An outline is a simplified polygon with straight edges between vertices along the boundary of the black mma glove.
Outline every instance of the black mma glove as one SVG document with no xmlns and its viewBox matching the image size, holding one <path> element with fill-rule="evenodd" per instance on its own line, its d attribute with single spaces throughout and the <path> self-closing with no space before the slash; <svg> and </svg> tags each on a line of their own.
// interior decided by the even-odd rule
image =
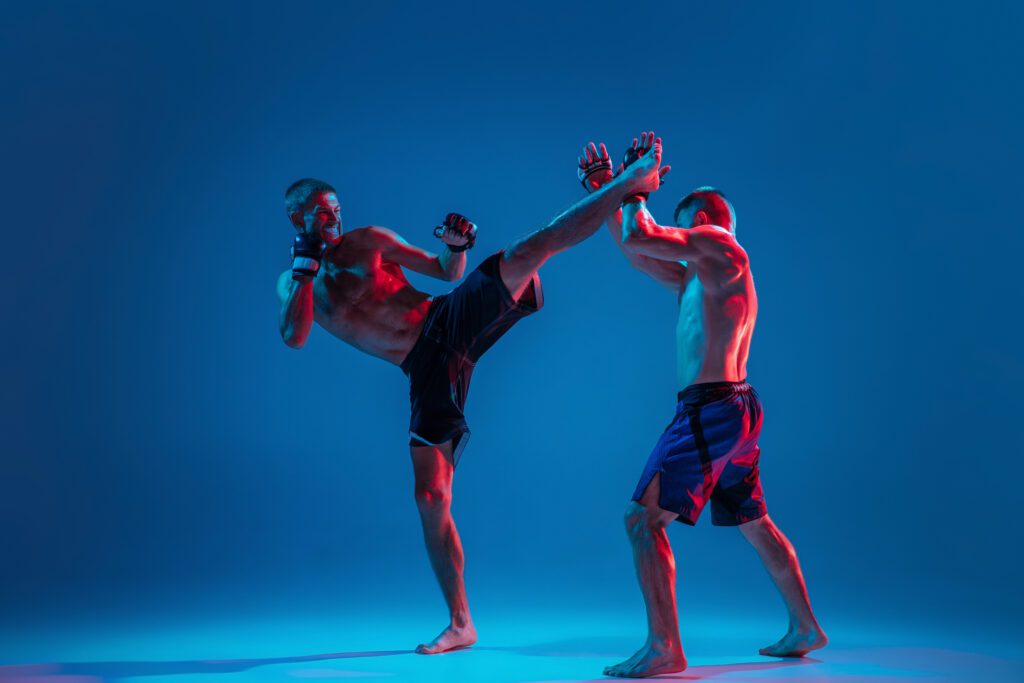
<svg viewBox="0 0 1024 683">
<path fill-rule="evenodd" d="M 580 158 L 578 169 L 578 178 L 581 184 L 588 193 L 594 190 L 589 183 L 590 178 L 596 174 L 608 174 L 612 175 L 612 167 L 610 159 L 607 155 L 604 145 L 602 143 L 601 148 L 601 154 L 589 148 L 585 148 L 584 153 Z M 593 148 L 593 143 L 589 146 Z"/>
<path fill-rule="evenodd" d="M 294 280 L 301 281 L 315 277 L 320 267 L 322 256 L 326 246 L 318 233 L 299 232 L 296 236 L 291 249 L 292 262 L 292 276 Z"/>
<path fill-rule="evenodd" d="M 442 239 L 451 252 L 456 253 L 462 252 L 472 248 L 475 244 L 477 226 L 460 214 L 450 212 L 446 217 L 444 223 L 435 227 L 433 232 L 436 238 Z M 453 244 L 444 239 L 451 236 L 455 236 L 467 239 L 464 244 Z"/>
</svg>

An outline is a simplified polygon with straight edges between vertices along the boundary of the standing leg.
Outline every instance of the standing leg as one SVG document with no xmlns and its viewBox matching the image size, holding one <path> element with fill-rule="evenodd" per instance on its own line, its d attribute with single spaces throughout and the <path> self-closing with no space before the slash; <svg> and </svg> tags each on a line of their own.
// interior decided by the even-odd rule
<svg viewBox="0 0 1024 683">
<path fill-rule="evenodd" d="M 433 654 L 472 645 L 476 640 L 476 632 L 470 616 L 463 577 L 464 559 L 462 545 L 450 511 L 453 469 L 450 459 L 451 441 L 439 446 L 415 446 L 411 448 L 415 477 L 415 496 L 421 519 L 428 555 L 450 613 L 450 624 L 431 642 L 417 646 L 416 653 Z"/>
<path fill-rule="evenodd" d="M 675 592 L 675 564 L 665 527 L 678 516 L 658 507 L 660 476 L 656 474 L 639 502 L 631 502 L 626 511 L 625 525 L 633 550 L 636 571 L 645 603 L 648 621 L 648 637 L 644 646 L 627 661 L 604 668 L 604 675 L 636 678 L 683 671 L 687 665 L 680 640 Z"/>
<path fill-rule="evenodd" d="M 796 553 L 792 545 L 766 514 L 758 519 L 739 526 L 740 530 L 757 552 L 785 603 L 789 618 L 789 626 L 786 635 L 776 643 L 760 650 L 760 654 L 774 656 L 803 656 L 808 652 L 826 646 L 828 639 L 812 612 L 803 576 Z"/>
</svg>

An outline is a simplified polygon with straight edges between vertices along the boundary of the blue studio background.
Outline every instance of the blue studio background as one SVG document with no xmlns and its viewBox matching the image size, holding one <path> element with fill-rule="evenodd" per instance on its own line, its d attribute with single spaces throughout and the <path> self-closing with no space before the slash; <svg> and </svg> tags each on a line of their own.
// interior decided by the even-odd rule
<svg viewBox="0 0 1024 683">
<path fill-rule="evenodd" d="M 401 373 L 316 329 L 302 351 L 288 349 L 278 337 L 275 277 L 287 266 L 292 233 L 283 211 L 282 190 L 298 176 L 320 176 L 338 187 L 346 228 L 378 223 L 432 248 L 431 228 L 448 210 L 466 213 L 481 226 L 471 266 L 580 197 L 574 165 L 583 143 L 604 140 L 616 154 L 642 128 L 659 132 L 674 172 L 650 205 L 664 223 L 681 195 L 701 183 L 720 186 L 737 205 L 740 238 L 753 259 L 761 307 L 749 370 L 766 406 L 762 469 L 771 514 L 796 544 L 822 623 L 859 618 L 910 628 L 923 621 L 1019 630 L 1021 401 L 1020 291 L 1021 9 L 1012 3 L 539 3 L 418 5 L 388 2 L 300 4 L 220 3 L 6 4 L 0 41 L 5 242 L 4 291 L 0 614 L 8 628 L 114 612 L 265 611 L 284 605 L 335 613 L 364 606 L 444 612 L 422 545 L 407 451 L 407 387 Z M 641 610 L 620 515 L 648 453 L 674 405 L 674 297 L 628 267 L 603 231 L 543 268 L 547 308 L 509 333 L 480 364 L 467 408 L 474 435 L 456 476 L 455 515 L 465 543 L 471 605 L 496 619 L 509 603 L 574 611 Z M 697 529 L 673 528 L 683 615 L 777 616 L 780 636 L 785 615 L 764 571 L 738 533 L 702 521 Z M 413 283 L 435 294 L 448 285 L 414 276 Z"/>
</svg>

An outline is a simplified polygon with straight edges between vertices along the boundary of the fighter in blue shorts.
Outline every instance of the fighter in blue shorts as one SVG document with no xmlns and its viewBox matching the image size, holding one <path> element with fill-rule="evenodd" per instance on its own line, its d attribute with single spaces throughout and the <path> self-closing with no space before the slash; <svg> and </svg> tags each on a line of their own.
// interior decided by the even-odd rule
<svg viewBox="0 0 1024 683">
<path fill-rule="evenodd" d="M 756 550 L 785 601 L 789 614 L 789 629 L 780 641 L 761 650 L 761 655 L 800 656 L 824 646 L 828 639 L 812 613 L 799 563 L 793 547 L 768 516 L 759 476 L 759 437 L 763 410 L 755 390 L 746 381 L 746 365 L 757 312 L 757 299 L 748 256 L 735 238 L 735 210 L 719 191 L 704 186 L 681 200 L 675 212 L 676 227 L 658 226 L 646 209 L 646 193 L 629 196 L 607 222 L 612 235 L 632 265 L 676 293 L 680 299 L 677 333 L 679 395 L 675 416 L 649 457 L 626 514 L 626 528 L 632 544 L 637 573 L 647 609 L 649 634 L 646 645 L 628 660 L 605 669 L 606 676 L 643 677 L 681 671 L 687 667 L 679 633 L 675 594 L 675 564 L 665 528 L 673 519 L 693 526 L 709 501 L 714 525 L 737 526 Z M 615 177 L 606 148 L 591 143 L 580 158 L 579 178 L 589 192 L 597 190 Z M 643 158 L 661 164 L 661 140 L 645 132 L 627 151 L 621 170 Z"/>
</svg>

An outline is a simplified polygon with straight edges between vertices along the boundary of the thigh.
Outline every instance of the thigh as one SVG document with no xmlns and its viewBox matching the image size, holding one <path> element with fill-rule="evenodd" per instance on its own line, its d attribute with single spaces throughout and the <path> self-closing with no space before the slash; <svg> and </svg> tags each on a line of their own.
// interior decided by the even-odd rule
<svg viewBox="0 0 1024 683">
<path fill-rule="evenodd" d="M 632 499 L 646 507 L 655 506 L 670 513 L 681 521 L 691 525 L 695 523 L 706 501 L 707 479 L 709 472 L 706 468 L 691 427 L 689 415 L 684 412 L 677 412 L 675 419 L 663 433 L 648 459 L 633 495 Z"/>
<path fill-rule="evenodd" d="M 548 256 L 545 251 L 541 257 L 541 251 L 527 244 L 516 242 L 502 254 L 499 270 L 501 279 L 508 291 L 513 301 L 519 301 L 531 284 L 535 284 L 539 269 Z"/>
<path fill-rule="evenodd" d="M 759 437 L 762 423 L 760 403 L 752 390 L 736 397 L 734 404 L 742 407 L 744 429 L 734 446 L 730 448 L 712 494 L 712 523 L 721 526 L 733 526 L 745 524 L 765 516 L 767 511 L 760 475 L 760 458 Z"/>
<path fill-rule="evenodd" d="M 504 254 L 498 253 L 487 258 L 455 288 L 445 298 L 443 307 L 439 308 L 438 317 L 445 330 L 443 341 L 446 345 L 476 362 L 490 346 L 520 319 L 539 310 L 544 303 L 538 280 L 534 271 L 527 277 L 526 284 L 515 293 L 511 292 L 504 276 Z M 536 280 L 536 287 L 528 286 Z"/>
<path fill-rule="evenodd" d="M 744 524 L 762 517 L 768 512 L 760 477 L 760 450 L 756 431 L 752 432 L 739 442 L 728 457 L 711 495 L 713 524 L 720 526 L 735 526 Z"/>
</svg>

